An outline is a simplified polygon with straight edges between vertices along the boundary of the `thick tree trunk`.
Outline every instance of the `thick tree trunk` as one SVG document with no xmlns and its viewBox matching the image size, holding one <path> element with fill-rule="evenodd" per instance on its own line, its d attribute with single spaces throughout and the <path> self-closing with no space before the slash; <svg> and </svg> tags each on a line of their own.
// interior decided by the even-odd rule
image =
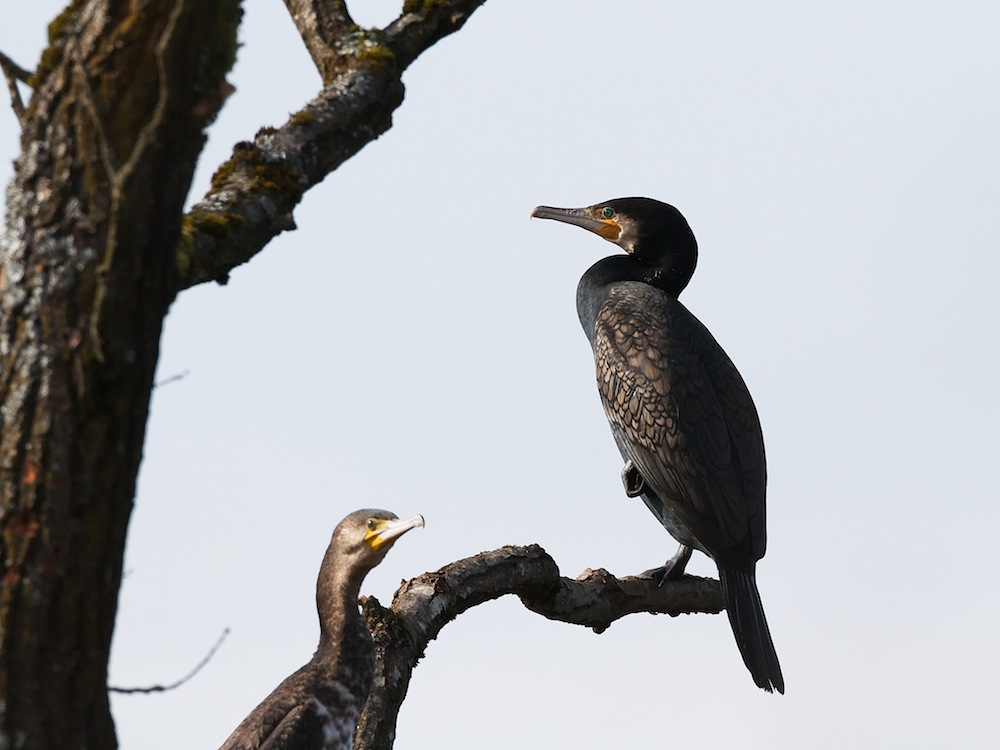
<svg viewBox="0 0 1000 750">
<path fill-rule="evenodd" d="M 106 672 L 120 580 L 123 548 L 140 458 L 162 321 L 176 289 L 175 255 L 184 199 L 203 140 L 203 129 L 225 99 L 225 75 L 235 58 L 239 0 L 207 3 L 175 0 L 107 0 L 72 4 L 50 28 L 51 44 L 34 79 L 35 93 L 26 114 L 21 156 L 7 194 L 8 207 L 0 271 L 0 416 L 0 748 L 113 748 L 116 744 L 106 691 Z"/>
</svg>

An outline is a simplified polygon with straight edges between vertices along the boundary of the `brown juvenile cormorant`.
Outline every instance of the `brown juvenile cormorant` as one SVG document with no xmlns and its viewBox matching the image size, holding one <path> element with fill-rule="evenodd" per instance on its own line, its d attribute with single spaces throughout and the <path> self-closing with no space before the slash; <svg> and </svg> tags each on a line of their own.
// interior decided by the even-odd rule
<svg viewBox="0 0 1000 750">
<path fill-rule="evenodd" d="M 320 643 L 311 661 L 287 678 L 243 720 L 222 746 L 221 750 L 347 750 L 352 749 L 356 724 L 369 692 L 374 671 L 374 649 L 371 636 L 359 613 L 358 598 L 362 582 L 367 573 L 379 564 L 396 539 L 411 529 L 425 525 L 420 515 L 403 520 L 388 511 L 368 509 L 353 512 L 336 526 L 322 564 L 317 583 L 317 605 L 320 622 Z"/>
<path fill-rule="evenodd" d="M 649 198 L 620 198 L 578 209 L 537 207 L 531 215 L 583 227 L 620 246 L 627 254 L 602 258 L 583 275 L 577 289 L 577 314 L 594 351 L 599 391 L 614 437 L 626 463 L 622 476 L 628 495 L 639 495 L 681 546 L 662 572 L 664 579 L 681 575 L 694 547 L 709 555 L 718 565 L 731 627 L 745 663 L 758 687 L 784 693 L 784 683 L 755 581 L 756 562 L 766 553 L 765 510 L 766 471 L 763 439 L 757 413 L 748 389 L 735 366 L 704 325 L 677 300 L 693 275 L 697 260 L 697 242 L 686 220 L 675 207 Z"/>
</svg>

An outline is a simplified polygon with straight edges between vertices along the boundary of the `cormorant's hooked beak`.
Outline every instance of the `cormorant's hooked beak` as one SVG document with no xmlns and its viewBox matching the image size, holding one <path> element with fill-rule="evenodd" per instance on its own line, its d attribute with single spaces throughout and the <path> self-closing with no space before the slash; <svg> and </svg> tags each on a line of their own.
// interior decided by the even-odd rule
<svg viewBox="0 0 1000 750">
<path fill-rule="evenodd" d="M 616 242 L 621 232 L 621 228 L 614 218 L 604 218 L 597 214 L 594 207 L 578 208 L 560 208 L 544 206 L 538 206 L 531 212 L 531 217 L 535 218 L 550 219 L 581 227 L 597 234 L 603 238 L 612 242 Z"/>
<path fill-rule="evenodd" d="M 406 519 L 384 520 L 378 521 L 376 527 L 368 532 L 365 539 L 374 551 L 392 543 L 398 538 L 410 530 L 419 527 L 424 527 L 425 523 L 423 516 L 415 515 Z"/>
</svg>

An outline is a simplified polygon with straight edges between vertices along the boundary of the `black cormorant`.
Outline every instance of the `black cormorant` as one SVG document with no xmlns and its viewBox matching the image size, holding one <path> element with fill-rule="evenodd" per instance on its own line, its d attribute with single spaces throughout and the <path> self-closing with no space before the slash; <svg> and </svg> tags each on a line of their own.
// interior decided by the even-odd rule
<svg viewBox="0 0 1000 750">
<path fill-rule="evenodd" d="M 627 494 L 639 495 L 681 546 L 663 571 L 664 579 L 681 575 L 693 548 L 708 554 L 718 565 L 730 623 L 745 664 L 759 687 L 784 693 L 784 683 L 755 581 L 755 563 L 765 554 L 765 453 L 759 419 L 750 394 L 737 369 L 709 331 L 676 299 L 693 275 L 697 260 L 697 242 L 685 218 L 673 206 L 648 198 L 620 198 L 578 209 L 535 207 L 532 216 L 578 225 L 621 247 L 627 254 L 602 258 L 583 275 L 577 289 L 577 313 L 595 354 L 599 391 L 614 437 L 626 463 L 622 474 Z"/>
<path fill-rule="evenodd" d="M 411 529 L 425 525 L 420 515 L 403 520 L 388 511 L 368 509 L 353 512 L 337 525 L 322 564 L 317 583 L 317 605 L 320 622 L 320 643 L 311 661 L 287 678 L 243 720 L 222 746 L 221 750 L 346 750 L 352 749 L 356 724 L 369 692 L 374 671 L 374 649 L 371 636 L 359 613 L 358 598 L 363 579 L 383 558 L 396 539 Z"/>
</svg>

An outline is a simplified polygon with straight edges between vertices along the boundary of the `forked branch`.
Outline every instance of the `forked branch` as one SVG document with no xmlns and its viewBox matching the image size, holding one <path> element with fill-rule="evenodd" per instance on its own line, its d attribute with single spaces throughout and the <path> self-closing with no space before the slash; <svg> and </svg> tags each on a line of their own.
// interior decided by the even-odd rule
<svg viewBox="0 0 1000 750">
<path fill-rule="evenodd" d="M 353 23 L 343 0 L 284 0 L 324 83 L 320 92 L 280 128 L 262 128 L 252 140 L 236 144 L 232 157 L 217 169 L 207 195 L 186 215 L 178 255 L 178 290 L 211 280 L 225 283 L 232 268 L 250 260 L 277 234 L 295 227 L 292 214 L 305 192 L 392 126 L 392 112 L 402 103 L 404 89 L 400 75 L 420 54 L 442 38 L 460 29 L 484 0 L 405 0 L 402 15 L 384 29 L 361 29 Z"/>
<path fill-rule="evenodd" d="M 374 598 L 365 599 L 361 608 L 377 646 L 374 684 L 358 725 L 356 747 L 365 750 L 390 750 L 395 737 L 396 716 L 404 699 L 413 670 L 428 645 L 446 624 L 472 607 L 507 594 L 517 594 L 527 608 L 553 620 L 586 626 L 600 633 L 618 619 L 640 611 L 655 614 L 718 613 L 725 607 L 719 582 L 688 575 L 660 586 L 652 576 L 630 576 L 619 579 L 602 569 L 585 571 L 576 580 L 562 577 L 554 560 L 540 546 L 506 547 L 461 560 L 432 573 L 426 573 L 402 584 L 389 608 L 382 607 Z"/>
<path fill-rule="evenodd" d="M 24 127 L 25 117 L 25 108 L 17 85 L 19 81 L 27 83 L 31 76 L 31 72 L 21 67 L 8 56 L 0 51 L 0 65 L 9 90 L 11 101 L 11 106 L 20 124 Z"/>
</svg>

